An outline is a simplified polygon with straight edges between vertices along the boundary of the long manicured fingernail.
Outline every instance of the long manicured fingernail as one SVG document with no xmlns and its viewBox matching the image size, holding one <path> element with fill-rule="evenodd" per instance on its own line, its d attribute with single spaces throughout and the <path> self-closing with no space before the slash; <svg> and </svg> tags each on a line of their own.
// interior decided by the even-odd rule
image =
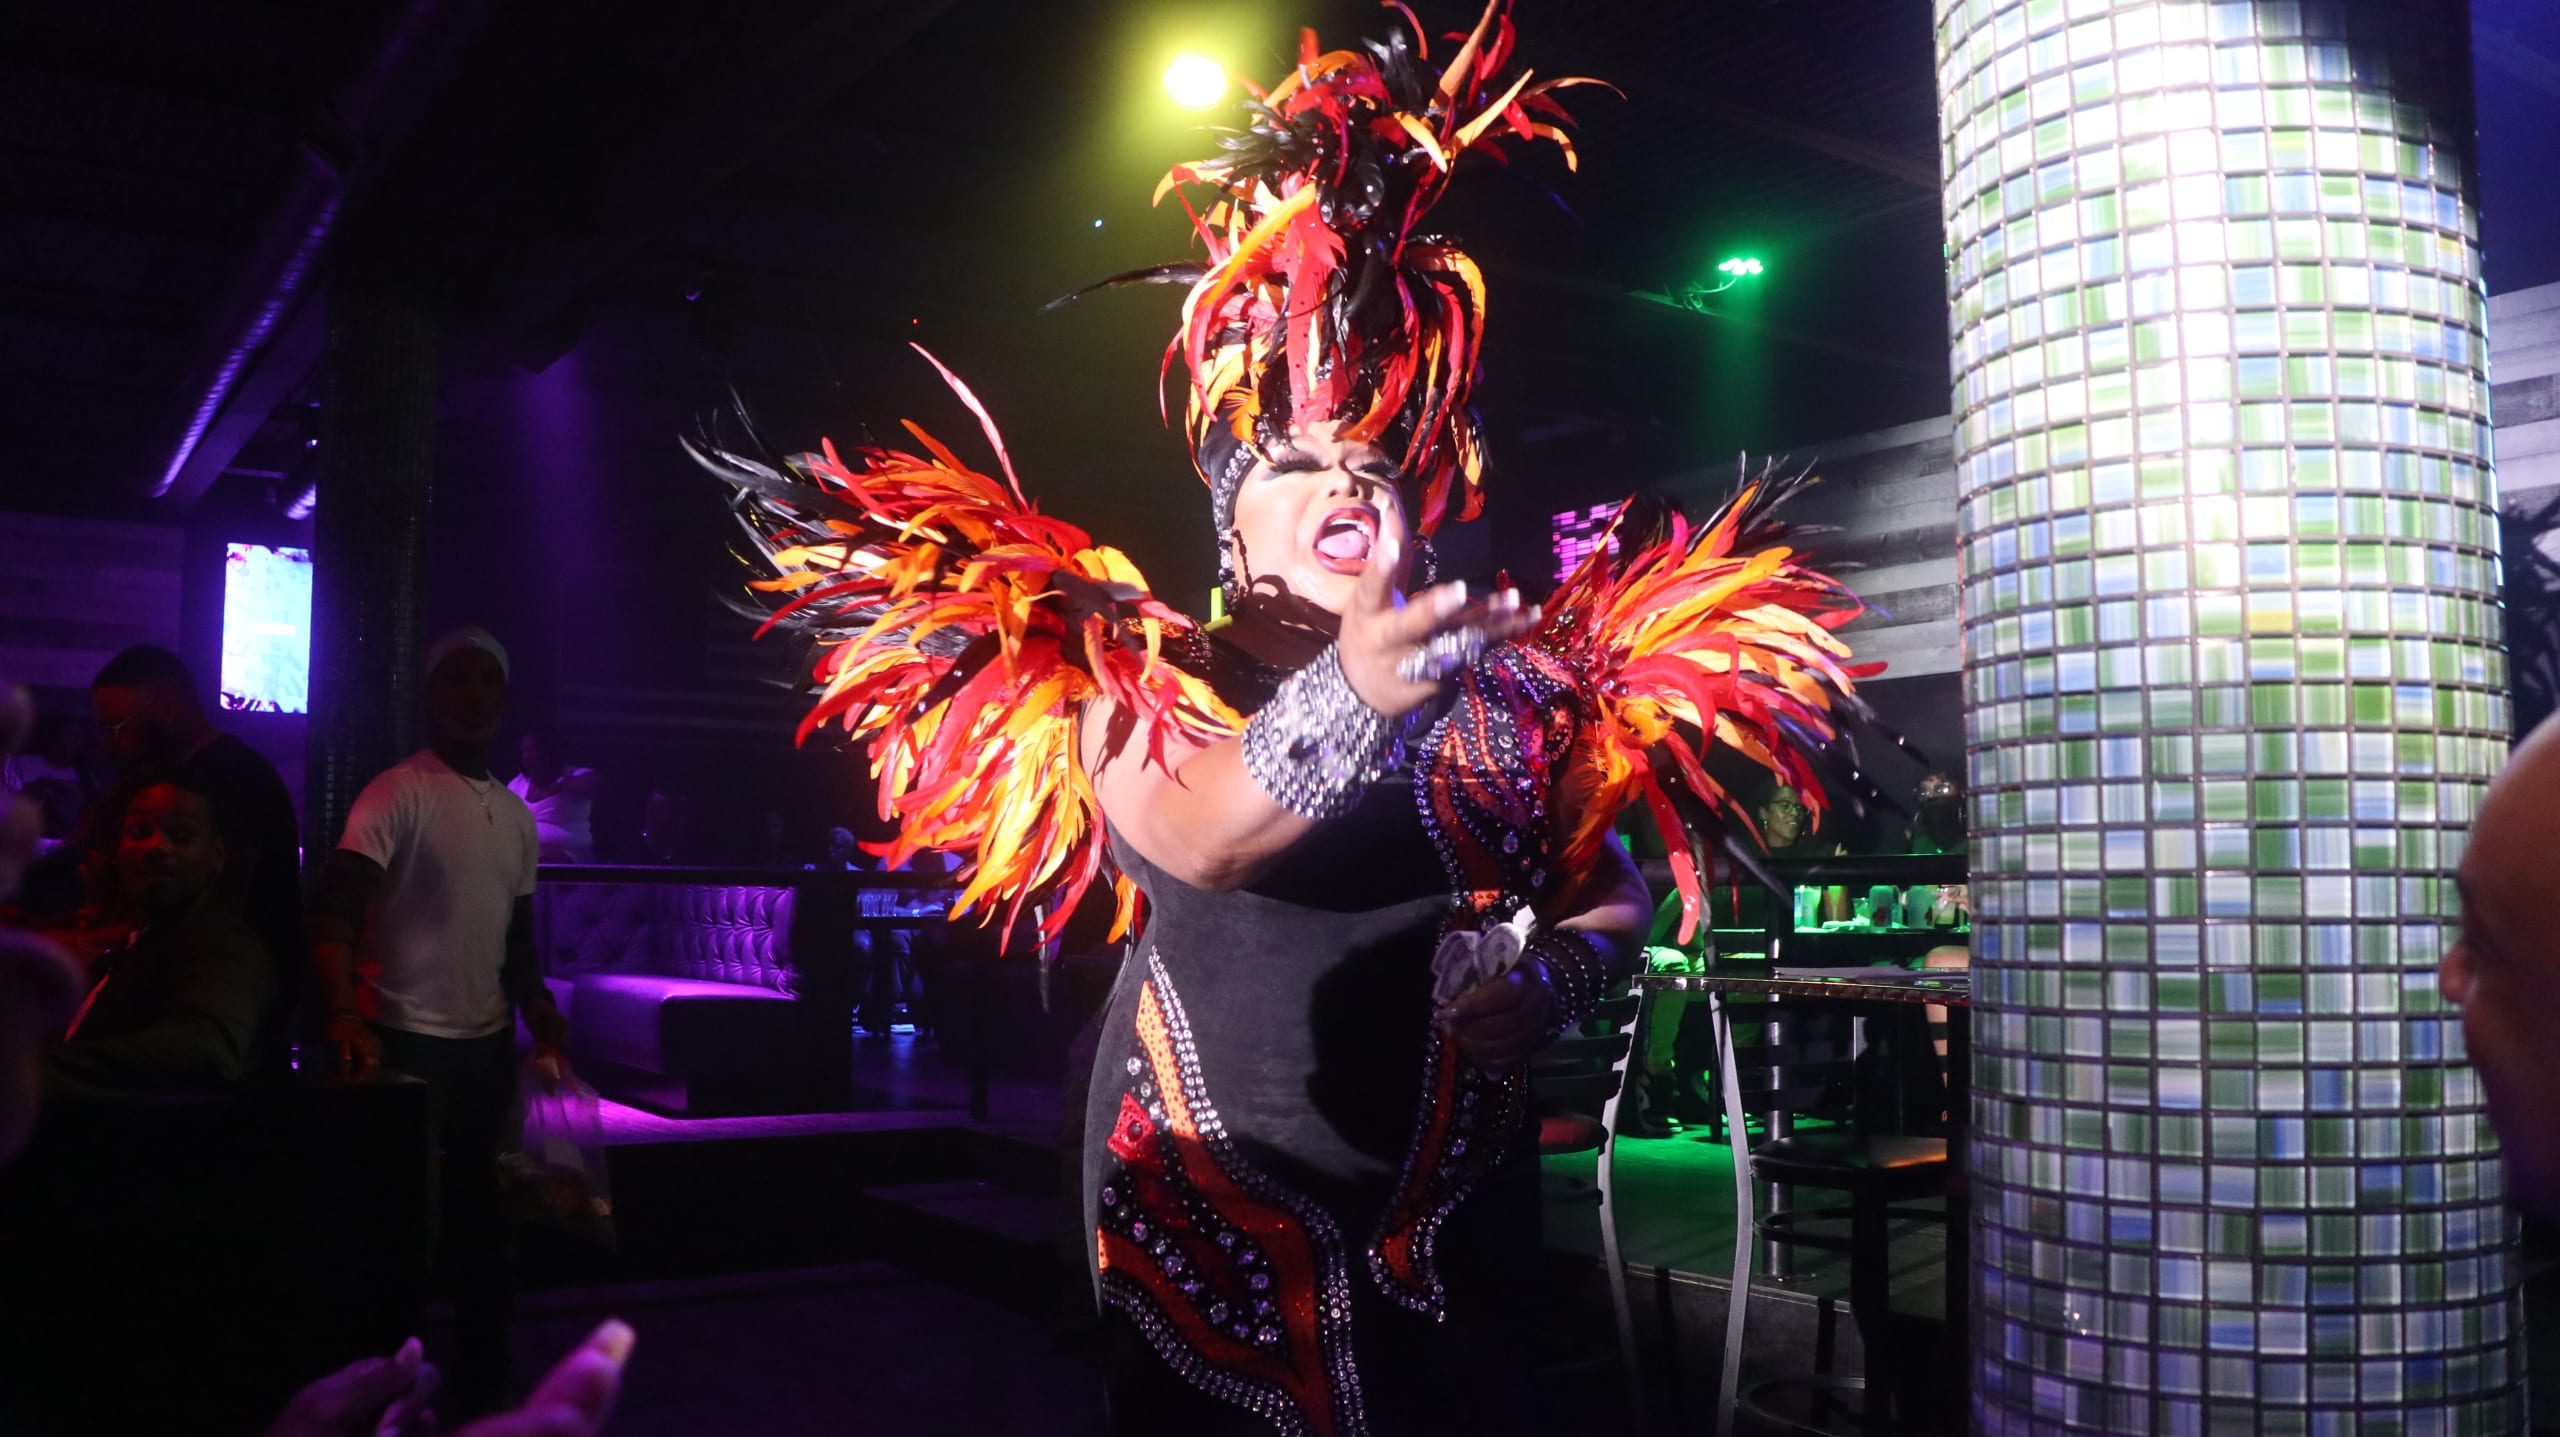
<svg viewBox="0 0 2560 1437">
<path fill-rule="evenodd" d="M 1467 602 L 1467 591 L 1463 580 L 1445 586 L 1436 604 L 1437 612 L 1442 617 L 1453 615 L 1461 610 Z"/>
</svg>

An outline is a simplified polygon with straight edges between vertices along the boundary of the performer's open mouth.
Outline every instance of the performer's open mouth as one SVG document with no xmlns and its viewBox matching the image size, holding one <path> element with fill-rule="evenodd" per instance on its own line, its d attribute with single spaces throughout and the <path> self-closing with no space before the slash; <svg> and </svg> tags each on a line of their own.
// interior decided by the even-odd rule
<svg viewBox="0 0 2560 1437">
<path fill-rule="evenodd" d="M 1320 525 L 1313 547 L 1318 562 L 1329 571 L 1355 576 L 1365 570 L 1376 547 L 1380 521 L 1377 511 L 1363 506 L 1345 506 L 1327 514 Z"/>
</svg>

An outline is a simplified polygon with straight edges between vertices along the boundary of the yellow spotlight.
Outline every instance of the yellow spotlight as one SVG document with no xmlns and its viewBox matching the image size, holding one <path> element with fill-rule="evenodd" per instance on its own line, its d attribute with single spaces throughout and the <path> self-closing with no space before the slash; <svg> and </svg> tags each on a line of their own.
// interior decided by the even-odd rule
<svg viewBox="0 0 2560 1437">
<path fill-rule="evenodd" d="M 1176 102 L 1187 108 L 1200 109 L 1217 103 L 1226 93 L 1227 79 L 1222 67 L 1214 61 L 1195 54 L 1184 54 L 1173 60 L 1164 73 L 1164 84 Z"/>
</svg>

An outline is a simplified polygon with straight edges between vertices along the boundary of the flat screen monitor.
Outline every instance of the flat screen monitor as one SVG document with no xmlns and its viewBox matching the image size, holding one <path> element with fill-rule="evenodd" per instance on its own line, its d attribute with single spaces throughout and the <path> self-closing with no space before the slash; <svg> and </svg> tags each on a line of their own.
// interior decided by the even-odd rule
<svg viewBox="0 0 2560 1437">
<path fill-rule="evenodd" d="M 224 710 L 307 713 L 312 575 L 310 550 L 231 542 L 226 553 L 220 704 Z"/>
</svg>

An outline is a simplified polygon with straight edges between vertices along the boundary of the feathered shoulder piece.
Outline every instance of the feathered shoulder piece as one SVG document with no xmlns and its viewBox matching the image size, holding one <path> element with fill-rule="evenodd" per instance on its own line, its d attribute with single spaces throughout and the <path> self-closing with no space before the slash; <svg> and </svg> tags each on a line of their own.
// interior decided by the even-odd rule
<svg viewBox="0 0 2560 1437">
<path fill-rule="evenodd" d="M 800 739 L 832 723 L 867 743 L 882 816 L 899 824 L 896 840 L 876 850 L 893 867 L 925 847 L 954 851 L 968 859 L 953 914 L 1002 911 L 1007 934 L 1028 901 L 1044 905 L 1044 938 L 1054 938 L 1105 864 L 1098 800 L 1077 753 L 1076 721 L 1084 701 L 1106 694 L 1146 731 L 1148 760 L 1162 765 L 1168 738 L 1208 743 L 1241 731 L 1242 720 L 1203 680 L 1167 655 L 1203 647 L 1194 621 L 1154 598 L 1127 556 L 1027 502 L 995 426 L 969 389 L 926 353 L 982 427 L 1003 481 L 971 467 L 912 421 L 904 424 L 923 452 L 871 446 L 768 460 L 688 441 L 695 459 L 736 491 L 733 506 L 761 574 L 750 587 L 767 597 L 762 630 L 794 630 L 813 641 L 815 702 L 800 722 Z M 1136 887 L 1118 876 L 1118 936 L 1135 915 Z"/>
<path fill-rule="evenodd" d="M 1762 469 L 1707 521 L 1694 527 L 1673 515 L 1649 543 L 1630 533 L 1630 510 L 1622 508 L 1608 534 L 1631 553 L 1614 561 L 1607 541 L 1546 602 L 1547 622 L 1531 641 L 1572 670 L 1587 708 L 1552 811 L 1566 828 L 1556 836 L 1567 873 L 1585 871 L 1623 807 L 1641 797 L 1665 840 L 1683 899 L 1683 944 L 1701 921 L 1704 871 L 1713 864 L 1702 836 L 1717 836 L 1736 861 L 1758 872 L 1753 849 L 1731 841 L 1733 823 L 1759 841 L 1755 818 L 1721 784 L 1702 759 L 1712 746 L 1725 746 L 1798 791 L 1818 823 L 1824 801 L 1816 764 L 1852 764 L 1840 777 L 1859 799 L 1881 798 L 1854 768 L 1854 748 L 1841 736 L 1845 717 L 1872 719 L 1854 684 L 1883 670 L 1881 664 L 1853 665 L 1849 647 L 1833 632 L 1864 610 L 1842 583 L 1803 564 L 1774 515 L 1779 505 L 1813 478 Z"/>
<path fill-rule="evenodd" d="M 1326 51 L 1304 30 L 1296 70 L 1249 104 L 1249 127 L 1225 141 L 1225 154 L 1172 167 L 1155 197 L 1180 192 L 1206 259 L 1131 272 L 1093 287 L 1141 281 L 1190 285 L 1166 365 L 1179 355 L 1188 373 L 1187 425 L 1196 458 L 1215 429 L 1262 450 L 1296 422 L 1339 421 L 1346 436 L 1400 452 L 1406 473 L 1424 485 L 1418 528 L 1433 533 L 1454 502 L 1462 521 L 1479 512 L 1482 459 L 1472 397 L 1487 310 L 1483 273 L 1457 244 L 1420 230 L 1466 153 L 1505 158 L 1508 143 L 1554 142 L 1572 164 L 1566 113 L 1552 92 L 1593 81 L 1510 72 L 1516 39 L 1506 0 L 1490 0 L 1476 26 L 1437 61 L 1408 7 L 1388 0 L 1410 28 L 1352 49 Z"/>
</svg>

